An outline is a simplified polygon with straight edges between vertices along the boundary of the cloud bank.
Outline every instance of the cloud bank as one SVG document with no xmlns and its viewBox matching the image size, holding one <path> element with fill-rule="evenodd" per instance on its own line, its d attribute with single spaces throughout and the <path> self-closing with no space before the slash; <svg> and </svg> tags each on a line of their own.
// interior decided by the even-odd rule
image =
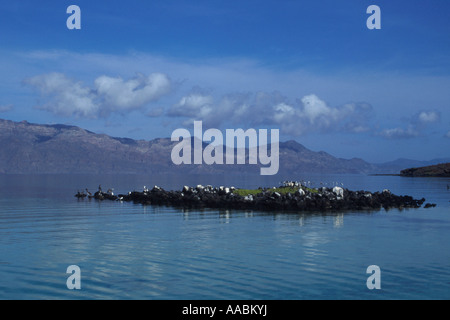
<svg viewBox="0 0 450 320">
<path fill-rule="evenodd" d="M 197 61 L 187 61 L 155 56 L 138 52 L 125 55 L 79 54 L 62 51 L 25 53 L 15 57 L 23 63 L 28 63 L 24 83 L 41 94 L 36 107 L 60 116 L 89 119 L 106 118 L 116 113 L 131 126 L 144 126 L 151 122 L 156 130 L 172 130 L 181 124 L 187 127 L 195 120 L 202 120 L 205 126 L 220 128 L 277 127 L 282 135 L 294 138 L 317 133 L 354 133 L 353 139 L 364 139 L 370 136 L 389 140 L 415 138 L 438 132 L 439 137 L 448 136 L 447 129 L 441 126 L 448 120 L 444 105 L 448 99 L 437 99 L 448 82 L 448 78 L 436 77 L 402 77 L 383 74 L 364 76 L 344 70 L 340 73 L 320 75 L 303 69 L 291 70 L 281 70 L 268 68 L 253 60 L 237 59 L 217 59 Z M 435 106 L 435 110 L 423 109 L 431 104 Z M 122 115 L 138 110 L 125 119 Z M 59 73 L 47 73 L 47 70 L 59 70 Z M 423 90 L 433 99 L 423 97 Z M 158 69 L 161 73 L 151 73 Z M 73 61 L 68 66 L 67 60 Z"/>
<path fill-rule="evenodd" d="M 419 136 L 419 131 L 412 126 L 407 127 L 406 129 L 402 128 L 397 128 L 385 129 L 380 132 L 380 135 L 385 138 L 392 139 L 398 139 L 413 138 Z"/>
<path fill-rule="evenodd" d="M 221 97 L 218 101 L 212 96 L 199 93 L 193 93 L 181 98 L 179 102 L 170 107 L 166 115 L 185 119 L 184 123 L 188 124 L 196 120 L 202 120 L 207 127 L 219 127 L 225 124 L 255 126 L 270 126 L 280 128 L 283 134 L 294 136 L 300 136 L 308 132 L 331 132 L 335 131 L 362 132 L 369 130 L 369 117 L 373 109 L 368 103 L 350 103 L 336 107 L 331 107 L 315 94 L 307 95 L 293 102 L 288 101 L 288 99 L 277 92 L 272 93 L 258 92 L 257 93 L 231 94 Z"/>
<path fill-rule="evenodd" d="M 353 102 L 334 107 L 330 106 L 315 94 L 311 94 L 292 100 L 278 92 L 236 92 L 223 94 L 217 97 L 208 92 L 197 87 L 179 98 L 171 95 L 172 100 L 178 99 L 178 102 L 162 106 L 154 106 L 149 110 L 144 110 L 146 106 L 162 97 L 173 93 L 171 79 L 164 73 L 153 73 L 149 75 L 139 74 L 132 78 L 126 80 L 122 78 L 103 75 L 96 77 L 91 86 L 71 78 L 62 73 L 48 73 L 27 78 L 23 82 L 40 93 L 41 101 L 36 108 L 62 116 L 92 119 L 108 117 L 112 113 L 125 113 L 135 110 L 142 110 L 143 114 L 151 118 L 166 117 L 179 119 L 183 125 L 190 125 L 196 120 L 202 120 L 207 127 L 223 127 L 228 125 L 235 127 L 273 127 L 280 128 L 282 134 L 298 137 L 311 132 L 347 132 L 362 133 L 370 130 L 370 119 L 373 109 L 370 104 Z"/>
<path fill-rule="evenodd" d="M 130 111 L 142 108 L 148 103 L 157 100 L 162 96 L 170 92 L 171 83 L 167 75 L 159 73 L 154 73 L 147 76 L 140 74 L 130 80 L 125 80 L 119 77 L 111 77 L 103 75 L 95 79 L 93 87 L 89 87 L 80 82 L 69 78 L 65 75 L 61 73 L 49 73 L 25 79 L 24 83 L 36 89 L 47 102 L 37 108 L 44 110 L 60 115 L 67 116 L 75 116 L 85 118 L 91 118 L 104 117 L 113 112 L 121 112 Z"/>
<path fill-rule="evenodd" d="M 398 127 L 389 129 L 385 129 L 380 132 L 379 135 L 385 138 L 390 139 L 403 139 L 414 138 L 422 135 L 425 130 L 433 124 L 439 122 L 441 118 L 441 114 L 436 111 L 422 111 L 412 116 L 408 123 L 406 128 Z"/>
</svg>

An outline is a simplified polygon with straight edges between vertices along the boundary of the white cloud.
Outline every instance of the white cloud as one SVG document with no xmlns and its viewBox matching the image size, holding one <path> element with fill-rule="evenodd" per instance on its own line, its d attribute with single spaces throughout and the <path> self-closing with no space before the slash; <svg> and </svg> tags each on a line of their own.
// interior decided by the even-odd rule
<svg viewBox="0 0 450 320">
<path fill-rule="evenodd" d="M 170 80 L 166 75 L 158 73 L 151 74 L 148 76 L 140 75 L 125 82 L 122 78 L 114 78 L 106 76 L 101 76 L 94 80 L 94 88 L 90 88 L 69 78 L 65 75 L 61 73 L 49 73 L 25 79 L 24 83 L 36 88 L 47 102 L 37 108 L 52 112 L 59 115 L 68 116 L 74 115 L 79 117 L 90 118 L 95 118 L 99 116 L 105 116 L 114 111 L 127 111 L 141 108 L 146 104 L 159 98 L 170 91 Z"/>
<path fill-rule="evenodd" d="M 41 92 L 42 96 L 51 100 L 46 103 L 38 107 L 38 108 L 52 112 L 59 115 L 68 116 L 74 115 L 80 117 L 95 118 L 99 110 L 100 106 L 94 101 L 96 97 L 92 90 L 84 86 L 80 82 L 76 82 L 60 73 L 50 73 L 29 78 L 24 80 L 25 83 L 37 89 Z"/>
<path fill-rule="evenodd" d="M 326 103 L 313 94 L 301 98 L 303 105 L 302 116 L 306 117 L 310 122 L 312 124 L 316 123 L 321 118 L 325 123 L 329 123 L 339 118 L 339 112 L 337 109 L 328 107 Z"/>
<path fill-rule="evenodd" d="M 194 93 L 187 96 L 181 98 L 179 102 L 170 108 L 168 115 L 176 117 L 178 116 L 183 117 L 197 117 L 203 119 L 207 117 L 213 110 L 213 100 L 214 100 L 212 96 Z"/>
<path fill-rule="evenodd" d="M 325 102 L 315 95 L 309 95 L 297 100 L 295 103 L 291 103 L 277 92 L 271 93 L 258 92 L 254 94 L 232 94 L 223 96 L 218 102 L 210 95 L 195 93 L 185 96 L 175 105 L 170 108 L 167 114 L 172 117 L 188 118 L 187 125 L 195 120 L 203 120 L 206 126 L 218 126 L 227 124 L 241 127 L 268 126 L 279 127 L 284 135 L 300 136 L 308 132 L 345 131 L 360 132 L 367 132 L 367 117 L 363 114 L 372 110 L 368 104 L 349 104 L 339 107 L 329 107 Z"/>
<path fill-rule="evenodd" d="M 275 112 L 274 116 L 273 120 L 274 118 L 275 123 L 281 124 L 291 117 L 295 117 L 296 115 L 296 110 L 291 106 L 287 105 L 287 104 L 282 102 L 274 107 L 274 112 Z"/>
<path fill-rule="evenodd" d="M 432 124 L 440 121 L 441 116 L 440 112 L 436 111 L 422 111 L 415 114 L 409 119 L 408 124 L 406 129 L 400 127 L 389 129 L 385 129 L 378 133 L 381 136 L 390 139 L 397 139 L 412 138 L 420 136 L 425 134 Z"/>
<path fill-rule="evenodd" d="M 413 138 L 418 136 L 419 132 L 411 126 L 410 125 L 407 129 L 399 128 L 386 129 L 382 131 L 381 131 L 380 135 L 384 137 L 389 139 L 408 138 Z"/>
<path fill-rule="evenodd" d="M 127 110 L 141 107 L 149 102 L 157 99 L 170 91 L 170 81 L 166 75 L 159 73 L 154 73 L 147 76 L 140 74 L 135 78 L 125 81 L 121 78 L 114 78 L 106 76 L 100 76 L 94 81 L 97 94 L 104 99 L 104 103 L 111 111 L 118 110 Z"/>
<path fill-rule="evenodd" d="M 13 105 L 11 104 L 7 105 L 0 105 L 0 113 L 7 112 L 13 110 Z"/>
<path fill-rule="evenodd" d="M 433 123 L 439 121 L 440 117 L 440 114 L 437 112 L 433 111 L 425 112 L 426 111 L 419 113 L 418 118 L 419 121 L 423 123 Z"/>
<path fill-rule="evenodd" d="M 274 109 L 273 119 L 287 133 L 294 136 L 302 135 L 303 133 L 312 131 L 327 132 L 337 132 L 341 131 L 360 133 L 365 132 L 369 130 L 369 115 L 373 109 L 368 103 L 351 103 L 336 107 L 331 107 L 316 95 L 312 94 L 303 97 L 300 103 L 288 105 L 284 103 L 277 105 Z"/>
</svg>

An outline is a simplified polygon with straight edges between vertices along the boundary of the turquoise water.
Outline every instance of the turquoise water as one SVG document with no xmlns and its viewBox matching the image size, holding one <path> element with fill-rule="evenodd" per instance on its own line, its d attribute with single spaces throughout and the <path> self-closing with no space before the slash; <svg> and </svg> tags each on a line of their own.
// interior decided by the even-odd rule
<svg viewBox="0 0 450 320">
<path fill-rule="evenodd" d="M 155 185 L 168 189 L 178 189 L 184 185 L 211 184 L 215 186 L 226 185 L 244 188 L 277 185 L 279 178 L 198 176 L 175 177 L 167 176 L 8 176 L 0 176 L 0 299 L 275 299 L 286 300 L 309 299 L 450 299 L 450 190 L 446 190 L 450 179 L 406 178 L 387 176 L 333 175 L 298 177 L 315 185 L 339 183 L 352 190 L 380 191 L 387 188 L 396 194 L 408 194 L 437 204 L 437 208 L 367 212 L 323 213 L 273 213 L 211 210 L 193 211 L 115 202 L 79 201 L 72 195 L 87 187 L 94 192 L 101 183 L 104 190 L 110 187 L 118 194 Z M 68 290 L 66 268 L 77 264 L 81 269 L 81 290 Z M 377 264 L 381 270 L 381 290 L 368 290 L 366 268 Z"/>
</svg>

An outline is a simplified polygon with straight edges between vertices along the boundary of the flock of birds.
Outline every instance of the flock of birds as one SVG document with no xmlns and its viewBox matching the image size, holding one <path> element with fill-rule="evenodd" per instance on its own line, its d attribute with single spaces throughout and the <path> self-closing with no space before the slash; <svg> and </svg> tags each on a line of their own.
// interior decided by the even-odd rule
<svg viewBox="0 0 450 320">
<path fill-rule="evenodd" d="M 315 183 L 311 181 L 306 181 L 303 180 L 299 181 L 286 181 L 280 182 L 280 186 L 281 185 L 285 187 L 299 187 L 303 186 L 306 187 L 310 187 L 315 185 Z M 339 186 L 343 187 L 344 185 L 344 183 L 334 182 L 320 182 L 319 184 L 322 186 L 327 186 L 332 187 Z"/>
<path fill-rule="evenodd" d="M 87 187 L 83 192 L 78 191 L 76 196 L 80 198 L 89 197 L 87 198 L 92 199 L 94 196 L 88 189 Z M 106 193 L 109 195 L 113 196 L 114 194 L 114 190 L 113 188 L 109 188 Z M 103 193 L 101 185 L 99 185 L 98 190 L 99 193 Z"/>
</svg>

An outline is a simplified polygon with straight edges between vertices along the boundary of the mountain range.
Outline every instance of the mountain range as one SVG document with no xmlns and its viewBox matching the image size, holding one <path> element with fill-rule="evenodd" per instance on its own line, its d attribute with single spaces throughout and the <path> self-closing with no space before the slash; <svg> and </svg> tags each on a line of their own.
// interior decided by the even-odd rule
<svg viewBox="0 0 450 320">
<path fill-rule="evenodd" d="M 0 173 L 15 174 L 107 174 L 115 173 L 130 174 L 172 173 L 203 174 L 259 174 L 259 165 L 173 165 L 171 158 L 172 148 L 179 142 L 172 142 L 170 138 L 159 138 L 148 141 L 113 137 L 103 134 L 98 134 L 78 127 L 59 124 L 54 125 L 34 124 L 26 121 L 18 122 L 0 119 Z M 286 175 L 309 173 L 397 174 L 404 168 L 426 166 L 446 162 L 450 162 L 450 158 L 444 159 L 435 159 L 428 161 L 419 161 L 403 159 L 380 164 L 372 164 L 358 158 L 348 159 L 337 158 L 323 151 L 317 152 L 308 149 L 298 142 L 291 140 L 279 144 L 280 166 L 279 173 Z"/>
</svg>

